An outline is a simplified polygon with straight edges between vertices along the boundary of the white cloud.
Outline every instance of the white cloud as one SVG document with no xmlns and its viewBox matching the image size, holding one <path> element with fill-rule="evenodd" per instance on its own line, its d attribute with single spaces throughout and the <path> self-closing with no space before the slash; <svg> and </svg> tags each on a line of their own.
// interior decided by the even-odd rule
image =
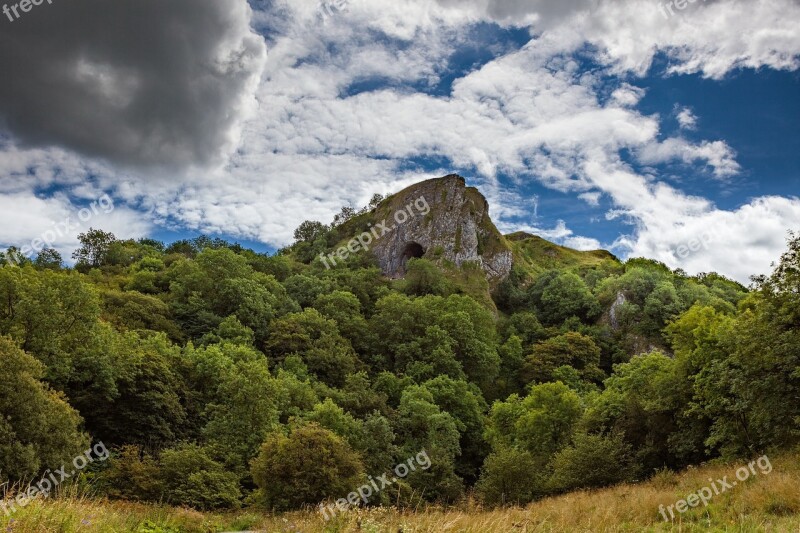
<svg viewBox="0 0 800 533">
<path fill-rule="evenodd" d="M 0 242 L 6 247 L 13 245 L 21 249 L 24 254 L 33 258 L 44 247 L 54 248 L 61 253 L 66 262 L 71 262 L 71 252 L 79 246 L 78 235 L 93 227 L 112 232 L 119 239 L 138 238 L 146 236 L 153 228 L 138 212 L 123 205 L 116 205 L 107 197 L 99 197 L 89 202 L 82 202 L 77 205 L 64 195 L 59 195 L 48 198 L 40 198 L 28 193 L 0 194 Z"/>
<path fill-rule="evenodd" d="M 23 150 L 8 145 L 0 154 L 0 191 L 9 196 L 61 184 L 84 195 L 111 187 L 124 204 L 152 211 L 144 220 L 199 231 L 225 233 L 278 245 L 289 243 L 294 228 L 304 219 L 330 220 L 343 204 L 364 205 L 372 192 L 393 192 L 417 180 L 447 173 L 448 169 L 420 174 L 407 166 L 408 159 L 434 157 L 470 172 L 492 205 L 492 214 L 501 230 L 527 229 L 582 249 L 600 247 L 600 242 L 575 234 L 562 223 L 548 230 L 527 223 L 534 207 L 497 180 L 502 171 L 521 183 L 531 179 L 597 206 L 602 196 L 614 207 L 610 214 L 632 224 L 632 234 L 618 241 L 623 250 L 667 258 L 687 225 L 702 226 L 726 215 L 707 199 L 690 196 L 660 181 L 655 169 L 640 174 L 624 161 L 623 152 L 644 166 L 679 163 L 692 179 L 727 178 L 741 171 L 733 150 L 723 139 L 693 141 L 661 134 L 660 116 L 645 116 L 635 108 L 646 92 L 635 82 L 660 51 L 668 56 L 672 72 L 696 72 L 716 79 L 739 67 L 798 68 L 800 6 L 790 0 L 758 0 L 748 3 L 725 0 L 698 5 L 666 21 L 652 0 L 545 2 L 541 1 L 442 0 L 435 2 L 404 0 L 351 0 L 346 10 L 323 17 L 316 2 L 275 1 L 271 12 L 255 11 L 254 26 L 264 32 L 270 49 L 256 97 L 260 106 L 244 125 L 237 149 L 224 168 L 201 173 L 190 170 L 171 174 L 125 173 L 55 150 Z M 486 19 L 521 28 L 531 23 L 536 37 L 519 51 L 496 51 L 497 58 L 454 81 L 450 95 L 433 96 L 421 90 L 435 86 L 448 72 L 450 56 L 463 45 L 473 24 Z M 788 200 L 787 206 L 764 214 L 764 227 L 787 229 L 800 221 Z M 588 42 L 608 69 L 586 73 L 572 55 L 585 49 Z M 716 269 L 741 279 L 746 268 L 763 268 L 763 261 L 723 262 Z M 384 89 L 346 96 L 347 87 L 380 79 Z M 763 254 L 774 259 L 784 247 L 781 239 L 763 239 Z M 699 267 L 701 254 L 693 260 L 673 257 L 674 266 Z M 688 130 L 689 115 L 679 119 Z M 616 85 L 607 79 L 619 73 Z"/>
<path fill-rule="evenodd" d="M 680 267 L 691 273 L 718 271 L 746 284 L 752 274 L 769 272 L 771 263 L 777 260 L 780 253 L 786 248 L 787 229 L 800 229 L 800 198 L 773 197 L 756 198 L 733 212 L 711 208 L 701 213 L 684 217 L 675 217 L 659 221 L 655 220 L 642 227 L 634 241 L 622 244 L 628 247 L 631 255 L 657 259 L 675 268 Z"/>
<path fill-rule="evenodd" d="M 741 167 L 736 161 L 734 152 L 724 141 L 704 141 L 698 145 L 681 138 L 670 138 L 662 142 L 648 143 L 641 148 L 638 154 L 639 159 L 642 163 L 651 165 L 678 160 L 686 164 L 690 164 L 700 161 L 705 161 L 713 170 L 714 176 L 718 178 L 725 178 L 739 173 Z"/>
<path fill-rule="evenodd" d="M 698 117 L 694 114 L 692 110 L 688 108 L 682 108 L 677 112 L 676 117 L 679 124 L 682 129 L 691 130 L 696 129 L 697 125 Z"/>
<path fill-rule="evenodd" d="M 601 198 L 602 194 L 598 192 L 589 192 L 583 193 L 578 195 L 579 198 L 583 200 L 587 203 L 592 206 L 598 206 Z"/>
</svg>

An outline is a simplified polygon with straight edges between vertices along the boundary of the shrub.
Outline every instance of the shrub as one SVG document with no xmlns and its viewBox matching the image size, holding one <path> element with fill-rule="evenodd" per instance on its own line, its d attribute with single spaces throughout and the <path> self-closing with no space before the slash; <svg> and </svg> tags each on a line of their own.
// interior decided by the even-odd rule
<svg viewBox="0 0 800 533">
<path fill-rule="evenodd" d="M 251 474 L 259 490 L 258 496 L 267 508 L 277 511 L 296 509 L 304 505 L 318 504 L 329 498 L 342 498 L 359 486 L 363 475 L 363 467 L 359 457 L 344 440 L 333 433 L 314 424 L 294 427 L 288 436 L 278 433 L 271 435 L 263 444 L 259 454 L 252 462 Z"/>
<path fill-rule="evenodd" d="M 620 435 L 606 436 L 577 433 L 572 444 L 555 455 L 552 462 L 553 474 L 550 480 L 550 485 L 554 490 L 561 491 L 608 486 L 629 479 L 631 475 L 631 447 L 624 443 Z"/>
<path fill-rule="evenodd" d="M 171 504 L 188 506 L 201 510 L 212 510 L 238 507 L 241 495 L 237 476 L 233 473 L 226 471 L 224 466 L 211 458 L 203 448 L 195 445 L 185 445 L 162 452 L 160 459 L 160 476 L 164 489 L 164 500 Z"/>
<path fill-rule="evenodd" d="M 529 452 L 513 448 L 501 448 L 488 456 L 484 464 L 480 480 L 476 486 L 477 493 L 483 502 L 489 505 L 499 505 L 512 504 L 521 505 L 529 503 L 538 495 L 542 493 L 545 480 L 540 466 Z"/>
</svg>

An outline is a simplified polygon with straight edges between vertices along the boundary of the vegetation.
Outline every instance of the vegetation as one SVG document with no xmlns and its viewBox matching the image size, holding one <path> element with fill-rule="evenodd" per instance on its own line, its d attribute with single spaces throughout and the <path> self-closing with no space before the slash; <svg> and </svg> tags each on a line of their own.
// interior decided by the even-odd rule
<svg viewBox="0 0 800 533">
<path fill-rule="evenodd" d="M 82 235 L 75 268 L 65 268 L 49 250 L 39 261 L 20 261 L 12 249 L 0 270 L 0 472 L 9 498 L 21 484 L 80 455 L 90 441 L 104 441 L 112 458 L 85 471 L 74 482 L 111 501 L 162 503 L 213 512 L 247 509 L 289 511 L 342 498 L 362 484 L 425 450 L 432 468 L 414 472 L 370 503 L 400 505 L 466 505 L 472 496 L 487 508 L 506 504 L 527 505 L 549 523 L 572 521 L 563 508 L 589 497 L 582 493 L 544 500 L 565 493 L 653 478 L 646 501 L 669 503 L 675 487 L 698 489 L 684 478 L 661 490 L 665 472 L 711 461 L 735 461 L 763 454 L 788 454 L 800 441 L 800 237 L 793 235 L 772 276 L 757 278 L 749 290 L 716 274 L 691 276 L 646 259 L 621 262 L 608 255 L 555 248 L 533 263 L 533 246 L 547 247 L 539 240 L 512 238 L 516 254 L 530 254 L 492 294 L 473 264 L 458 269 L 425 257 L 410 263 L 406 280 L 386 280 L 367 254 L 357 254 L 330 270 L 315 259 L 343 238 L 342 228 L 381 208 L 380 197 L 366 211 L 344 210 L 333 224 L 303 223 L 292 246 L 271 257 L 205 237 L 166 245 L 151 240 L 123 241 L 96 229 Z M 752 515 L 736 515 L 717 502 L 708 520 L 768 520 L 795 527 L 800 505 L 777 485 L 769 505 L 753 493 Z M 101 504 L 81 499 L 21 510 L 12 531 L 54 522 L 61 512 L 64 524 Z M 108 521 L 128 527 L 181 527 L 170 510 L 154 507 L 155 519 L 137 504 L 115 503 L 107 506 Z M 418 523 L 423 531 L 449 516 L 447 510 L 417 517 L 380 510 L 375 523 Z M 656 523 L 656 507 L 624 511 L 619 519 L 630 527 Z M 510 516 L 485 510 L 474 519 L 496 527 Z M 605 493 L 611 506 L 622 506 L 621 488 Z M 786 459 L 781 480 L 799 474 Z M 186 519 L 196 529 L 206 519 Z"/>
<path fill-rule="evenodd" d="M 800 529 L 800 452 L 771 456 L 774 471 L 768 475 L 753 477 L 743 484 L 710 500 L 709 505 L 692 508 L 672 521 L 665 521 L 658 511 L 659 505 L 669 505 L 708 484 L 708 480 L 730 476 L 742 463 L 714 464 L 677 473 L 661 472 L 651 480 L 633 485 L 624 483 L 612 488 L 577 491 L 564 495 L 544 498 L 529 505 L 498 508 L 487 508 L 472 500 L 445 508 L 435 506 L 402 508 L 378 507 L 353 509 L 328 521 L 315 509 L 272 516 L 252 511 L 236 511 L 224 513 L 201 513 L 192 510 L 66 495 L 54 501 L 37 501 L 14 515 L 13 533 L 38 533 L 45 531 L 104 533 L 111 531 L 127 531 L 139 533 L 200 533 L 244 530 L 278 532 L 386 532 L 411 531 L 422 533 L 453 531 L 468 533 L 505 533 L 511 531 L 563 532 L 567 531 L 664 532 L 674 531 L 691 532 L 767 531 L 790 532 Z M 0 516 L 0 525 L 6 525 L 7 520 Z"/>
</svg>

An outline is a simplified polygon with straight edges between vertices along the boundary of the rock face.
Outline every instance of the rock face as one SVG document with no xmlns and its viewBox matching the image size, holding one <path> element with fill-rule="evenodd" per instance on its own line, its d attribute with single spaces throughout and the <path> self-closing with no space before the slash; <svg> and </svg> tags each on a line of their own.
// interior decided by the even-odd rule
<svg viewBox="0 0 800 533">
<path fill-rule="evenodd" d="M 392 196 L 379 205 L 376 210 L 376 220 L 385 220 L 385 226 L 392 228 L 372 245 L 371 250 L 376 257 L 385 275 L 392 277 L 403 277 L 408 259 L 424 257 L 436 261 L 447 261 L 459 267 L 467 262 L 475 262 L 484 270 L 490 283 L 502 281 L 510 274 L 512 263 L 512 252 L 508 244 L 493 224 L 488 214 L 489 204 L 476 188 L 466 187 L 465 179 L 457 175 L 451 175 L 418 183 Z M 409 216 L 398 215 L 402 212 Z"/>
</svg>

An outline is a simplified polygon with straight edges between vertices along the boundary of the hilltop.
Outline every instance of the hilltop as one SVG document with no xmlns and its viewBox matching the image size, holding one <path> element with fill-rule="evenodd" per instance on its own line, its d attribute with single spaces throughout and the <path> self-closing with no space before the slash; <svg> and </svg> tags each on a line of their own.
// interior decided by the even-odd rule
<svg viewBox="0 0 800 533">
<path fill-rule="evenodd" d="M 599 267 L 606 263 L 620 265 L 618 259 L 608 251 L 577 251 L 548 241 L 538 236 L 520 232 L 505 236 L 500 233 L 491 218 L 489 203 L 477 188 L 467 186 L 463 176 L 451 175 L 422 181 L 386 198 L 376 199 L 371 206 L 357 211 L 345 207 L 321 244 L 318 233 L 286 250 L 288 256 L 304 262 L 321 263 L 327 268 L 343 262 L 336 253 L 345 249 L 347 258 L 359 253 L 375 259 L 383 274 L 390 279 L 404 279 L 409 261 L 424 259 L 434 264 L 460 290 L 494 307 L 491 294 L 512 275 L 526 284 L 546 270 L 585 267 L 590 268 Z M 315 257 L 308 252 L 307 244 L 313 244 Z"/>
</svg>

